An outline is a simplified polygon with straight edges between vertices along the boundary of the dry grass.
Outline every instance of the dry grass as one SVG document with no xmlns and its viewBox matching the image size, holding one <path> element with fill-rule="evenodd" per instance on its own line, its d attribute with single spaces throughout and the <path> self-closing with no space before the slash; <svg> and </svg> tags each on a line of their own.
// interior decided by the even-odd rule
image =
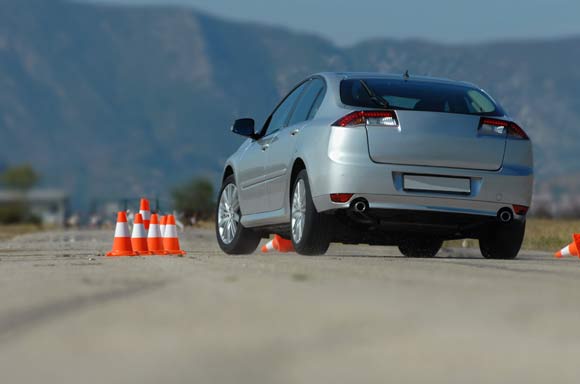
<svg viewBox="0 0 580 384">
<path fill-rule="evenodd" d="M 573 233 L 580 233 L 580 220 L 559 220 L 537 219 L 533 219 L 528 221 L 524 246 L 525 249 L 538 249 L 550 251 L 556 251 L 560 249 L 571 242 Z"/>
<path fill-rule="evenodd" d="M 523 249 L 532 250 L 538 250 L 555 252 L 571 242 L 573 233 L 580 233 L 580 220 L 562 220 L 540 219 L 528 219 L 526 229 L 526 235 L 524 240 Z M 465 241 L 452 241 L 446 242 L 445 246 L 452 247 L 460 247 L 465 244 L 468 247 L 478 247 L 478 241 L 470 239 Z"/>
<path fill-rule="evenodd" d="M 206 229 L 212 230 L 215 229 L 215 222 L 213 221 L 198 221 L 196 225 L 193 227 L 197 228 Z"/>
<path fill-rule="evenodd" d="M 19 235 L 30 233 L 38 232 L 42 230 L 42 228 L 36 225 L 30 224 L 20 224 L 16 225 L 0 225 L 0 240 L 4 240 L 12 238 Z"/>
</svg>

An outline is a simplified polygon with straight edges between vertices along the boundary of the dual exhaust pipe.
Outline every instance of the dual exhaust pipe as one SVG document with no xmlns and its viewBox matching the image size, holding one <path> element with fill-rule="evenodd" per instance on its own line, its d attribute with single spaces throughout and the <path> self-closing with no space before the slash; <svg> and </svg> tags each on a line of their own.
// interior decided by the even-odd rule
<svg viewBox="0 0 580 384">
<path fill-rule="evenodd" d="M 511 209 L 506 207 L 499 210 L 497 214 L 497 218 L 499 222 L 506 224 L 511 223 L 514 219 L 514 215 Z M 367 200 L 360 198 L 362 199 L 356 199 L 351 205 L 351 210 L 358 214 L 365 214 L 369 207 Z"/>
</svg>

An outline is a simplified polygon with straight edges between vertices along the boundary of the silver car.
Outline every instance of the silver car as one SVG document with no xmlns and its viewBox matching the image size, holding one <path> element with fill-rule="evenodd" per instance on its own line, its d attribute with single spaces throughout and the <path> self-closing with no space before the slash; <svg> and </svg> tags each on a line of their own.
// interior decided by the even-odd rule
<svg viewBox="0 0 580 384">
<path fill-rule="evenodd" d="M 532 145 L 527 135 L 485 91 L 472 84 L 428 77 L 371 73 L 319 73 L 300 82 L 276 107 L 263 126 L 255 129 L 253 119 L 236 119 L 231 131 L 248 138 L 226 162 L 217 206 L 216 235 L 221 249 L 228 254 L 246 254 L 255 251 L 261 239 L 275 233 L 292 240 L 297 252 L 304 255 L 325 254 L 331 242 L 354 244 L 395 245 L 407 257 L 434 257 L 446 239 L 478 238 L 482 255 L 487 258 L 510 259 L 517 257 L 524 236 L 526 215 L 531 200 L 533 180 Z"/>
</svg>

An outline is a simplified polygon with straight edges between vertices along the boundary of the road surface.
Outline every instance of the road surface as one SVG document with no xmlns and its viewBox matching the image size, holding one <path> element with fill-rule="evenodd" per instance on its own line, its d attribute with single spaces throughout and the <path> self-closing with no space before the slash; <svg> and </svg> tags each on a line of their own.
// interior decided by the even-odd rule
<svg viewBox="0 0 580 384">
<path fill-rule="evenodd" d="M 112 232 L 94 231 L 55 232 L 27 235 L 0 243 L 0 373 L 1 383 L 137 383 L 141 384 L 198 383 L 471 383 L 578 383 L 580 379 L 580 259 L 555 260 L 547 253 L 525 252 L 515 261 L 482 260 L 476 250 L 443 250 L 436 259 L 406 259 L 393 248 L 362 246 L 332 246 L 327 256 L 313 257 L 274 254 L 233 257 L 220 253 L 211 232 L 199 230 L 182 234 L 182 245 L 189 253 L 184 257 L 107 258 L 102 256 L 112 244 Z"/>
</svg>

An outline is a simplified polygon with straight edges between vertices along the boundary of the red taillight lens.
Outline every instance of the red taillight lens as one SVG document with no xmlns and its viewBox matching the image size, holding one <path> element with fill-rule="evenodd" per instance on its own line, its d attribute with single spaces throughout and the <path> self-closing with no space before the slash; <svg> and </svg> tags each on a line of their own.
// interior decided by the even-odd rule
<svg viewBox="0 0 580 384">
<path fill-rule="evenodd" d="M 530 208 L 522 205 L 513 205 L 513 209 L 515 214 L 520 215 L 526 215 L 529 209 Z"/>
<path fill-rule="evenodd" d="M 508 137 L 518 139 L 528 140 L 529 138 L 523 129 L 516 124 L 515 123 L 497 119 L 487 118 L 481 118 L 479 130 L 480 134 L 489 135 L 503 136 L 507 134 Z"/>
<path fill-rule="evenodd" d="M 330 194 L 331 201 L 338 203 L 345 203 L 349 201 L 352 198 L 353 194 L 351 193 L 336 193 L 334 194 Z"/>
<path fill-rule="evenodd" d="M 521 127 L 514 123 L 511 123 L 508 128 L 508 137 L 518 138 L 520 139 L 529 140 L 529 137 Z"/>
<path fill-rule="evenodd" d="M 377 126 L 398 127 L 398 122 L 394 111 L 355 111 L 343 117 L 334 123 L 333 126 L 348 127 L 367 125 Z"/>
</svg>

